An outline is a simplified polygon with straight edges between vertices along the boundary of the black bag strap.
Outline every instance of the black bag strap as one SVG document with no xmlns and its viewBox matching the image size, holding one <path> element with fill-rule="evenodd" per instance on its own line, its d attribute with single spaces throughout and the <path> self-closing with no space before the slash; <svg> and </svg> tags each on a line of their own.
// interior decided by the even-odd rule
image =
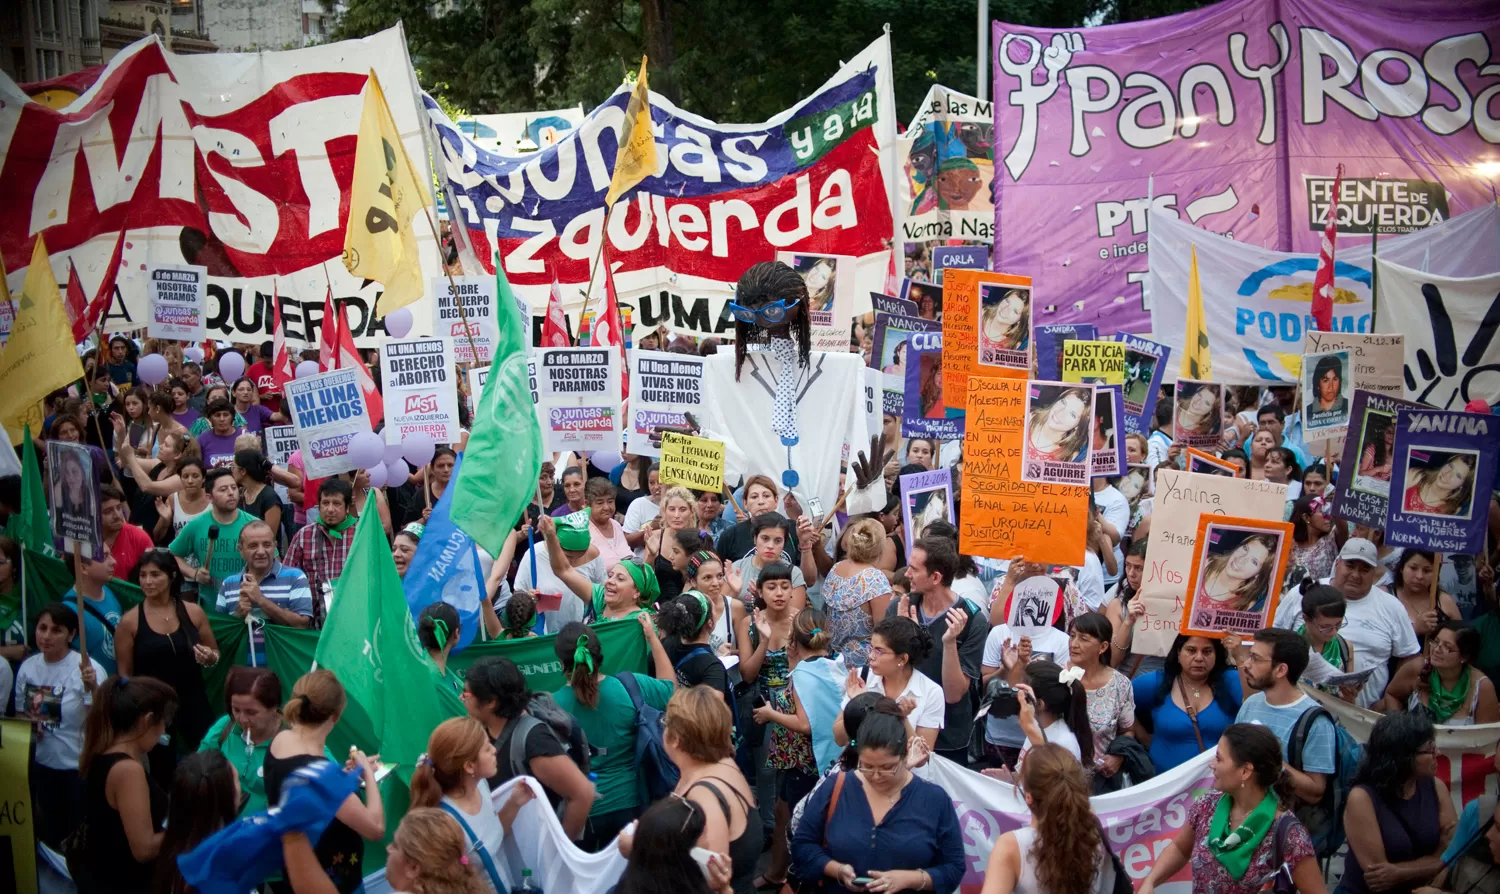
<svg viewBox="0 0 1500 894">
<path fill-rule="evenodd" d="M 1308 708 L 1299 716 L 1292 729 L 1287 746 L 1287 761 L 1295 769 L 1303 773 L 1303 750 L 1312 726 L 1321 716 L 1336 726 L 1332 715 L 1325 709 L 1315 704 Z M 1335 757 L 1338 749 L 1335 745 Z"/>
<path fill-rule="evenodd" d="M 92 604 L 92 600 L 84 597 L 81 602 L 85 610 L 102 624 L 107 630 L 112 637 L 115 633 L 116 629 L 116 625 L 112 622 L 99 610 Z"/>
</svg>

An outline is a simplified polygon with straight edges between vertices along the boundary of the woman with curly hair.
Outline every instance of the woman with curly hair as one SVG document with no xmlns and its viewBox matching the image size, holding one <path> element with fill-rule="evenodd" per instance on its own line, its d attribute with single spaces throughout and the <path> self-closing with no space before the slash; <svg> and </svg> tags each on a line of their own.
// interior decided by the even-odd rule
<svg viewBox="0 0 1500 894">
<path fill-rule="evenodd" d="M 1383 716 L 1372 729 L 1346 803 L 1344 823 L 1351 849 L 1338 890 L 1352 894 L 1370 894 L 1374 892 L 1410 892 L 1424 885 L 1443 869 L 1442 854 L 1458 823 L 1447 786 L 1438 777 L 1438 756 L 1433 725 L 1425 716 L 1414 713 L 1399 713 Z"/>
<path fill-rule="evenodd" d="M 1045 744 L 1032 749 L 1022 763 L 1020 791 L 1031 811 L 1031 824 L 1000 836 L 989 857 L 982 894 L 1107 894 L 1113 890 L 1116 868 L 1098 820 L 1090 807 L 1088 780 L 1079 761 L 1059 745 Z M 1093 860 L 1081 858 L 1092 853 Z"/>
<path fill-rule="evenodd" d="M 1004 350 L 1024 351 L 1028 348 L 1031 329 L 1030 324 L 1030 292 L 1026 289 L 1008 289 L 1003 292 L 996 301 L 985 301 L 981 314 L 981 340 L 987 346 Z"/>
<path fill-rule="evenodd" d="M 409 894 L 488 894 L 489 890 L 480 877 L 479 859 L 468 857 L 470 844 L 459 825 L 451 816 L 438 808 L 415 808 L 406 814 L 387 848 L 385 875 L 391 889 Z"/>
<path fill-rule="evenodd" d="M 1453 515 L 1466 511 L 1473 497 L 1475 478 L 1475 459 L 1471 455 L 1457 454 L 1451 456 L 1441 465 L 1409 472 L 1402 506 L 1405 512 L 1433 515 Z"/>
</svg>

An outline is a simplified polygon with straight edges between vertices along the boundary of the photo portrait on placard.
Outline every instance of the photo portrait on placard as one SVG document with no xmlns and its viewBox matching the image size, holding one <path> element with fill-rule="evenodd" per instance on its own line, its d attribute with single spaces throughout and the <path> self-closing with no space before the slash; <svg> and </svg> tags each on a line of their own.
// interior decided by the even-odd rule
<svg viewBox="0 0 1500 894">
<path fill-rule="evenodd" d="M 89 547 L 102 545 L 102 536 L 99 485 L 89 450 L 84 444 L 50 440 L 46 444 L 49 485 L 52 501 L 52 533 L 54 538 L 82 543 Z"/>
<path fill-rule="evenodd" d="M 920 416 L 924 418 L 937 419 L 945 418 L 946 412 L 943 396 L 942 362 L 940 353 L 932 352 L 924 352 L 918 355 L 917 379 L 919 383 L 918 403 Z"/>
<path fill-rule="evenodd" d="M 1132 528 L 1136 521 L 1143 500 L 1149 501 L 1151 494 L 1151 468 L 1143 464 L 1129 464 L 1116 487 L 1127 500 L 1131 513 Z"/>
<path fill-rule="evenodd" d="M 980 295 L 980 314 L 978 338 L 979 364 L 1017 369 L 1029 369 L 1029 353 L 1031 333 L 1031 291 L 1029 287 L 998 283 L 981 283 L 979 287 Z"/>
<path fill-rule="evenodd" d="M 792 255 L 791 266 L 802 276 L 808 292 L 808 309 L 812 325 L 832 326 L 838 271 L 838 258 L 829 256 L 808 254 Z"/>
<path fill-rule="evenodd" d="M 1291 543 L 1291 525 L 1287 523 L 1235 518 L 1205 514 L 1200 520 L 1188 593 L 1182 621 L 1182 632 L 1220 637 L 1229 632 L 1245 636 L 1270 625 L 1279 596 L 1280 584 Z"/>
<path fill-rule="evenodd" d="M 939 521 L 952 523 L 954 515 L 951 469 L 944 468 L 939 470 L 903 475 L 899 478 L 903 519 L 907 542 L 913 543 L 925 536 L 929 525 Z"/>
<path fill-rule="evenodd" d="M 943 311 L 941 286 L 934 283 L 909 278 L 903 280 L 902 293 L 900 297 L 915 304 L 918 317 L 928 320 L 941 321 Z"/>
<path fill-rule="evenodd" d="M 1120 397 L 1121 389 L 1119 385 L 1096 385 L 1095 389 L 1092 419 L 1091 449 L 1091 473 L 1093 477 L 1111 477 L 1122 474 L 1125 467 L 1123 444 L 1123 402 Z"/>
<path fill-rule="evenodd" d="M 1089 483 L 1091 432 L 1093 426 L 1094 386 L 1062 383 L 1029 382 L 1027 386 L 1027 404 L 1023 437 L 1024 449 L 1022 481 L 1080 485 Z"/>
<path fill-rule="evenodd" d="M 1187 448 L 1185 459 L 1186 470 L 1190 472 L 1218 475 L 1228 477 L 1238 477 L 1239 469 L 1233 463 L 1227 462 L 1216 457 L 1193 448 Z"/>
<path fill-rule="evenodd" d="M 1388 498 L 1390 493 L 1396 429 L 1394 414 L 1367 409 L 1360 431 L 1357 447 L 1358 464 L 1352 482 L 1352 490 Z"/>
<path fill-rule="evenodd" d="M 1126 363 L 1124 389 L 1124 399 L 1128 408 L 1136 407 L 1135 413 L 1147 403 L 1153 388 L 1153 383 L 1157 365 L 1160 361 L 1155 356 L 1127 347 L 1125 353 Z"/>
<path fill-rule="evenodd" d="M 1302 369 L 1302 383 L 1303 435 L 1306 440 L 1323 440 L 1343 433 L 1348 428 L 1350 417 L 1350 400 L 1353 386 L 1350 371 L 1350 352 L 1346 350 L 1303 354 Z"/>
<path fill-rule="evenodd" d="M 1480 455 L 1473 451 L 1433 450 L 1415 444 L 1409 450 L 1404 479 L 1404 489 L 1402 499 L 1402 512 L 1415 515 L 1438 516 L 1457 519 L 1470 519 L 1473 513 L 1475 477 Z"/>
<path fill-rule="evenodd" d="M 1176 385 L 1173 427 L 1173 442 L 1178 445 L 1214 449 L 1220 440 L 1222 428 L 1222 398 L 1223 386 L 1218 383 L 1195 381 L 1178 378 Z"/>
</svg>

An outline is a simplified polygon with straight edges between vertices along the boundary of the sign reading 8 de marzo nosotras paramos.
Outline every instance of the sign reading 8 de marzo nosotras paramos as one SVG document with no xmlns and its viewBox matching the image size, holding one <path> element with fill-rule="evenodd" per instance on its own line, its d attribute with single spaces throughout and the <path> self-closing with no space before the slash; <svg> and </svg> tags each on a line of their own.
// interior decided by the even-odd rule
<svg viewBox="0 0 1500 894">
<path fill-rule="evenodd" d="M 615 449 L 622 448 L 620 429 L 620 373 L 617 353 L 606 349 L 574 348 L 550 348 L 537 351 L 538 395 L 543 414 L 547 449 L 552 451 Z"/>
</svg>

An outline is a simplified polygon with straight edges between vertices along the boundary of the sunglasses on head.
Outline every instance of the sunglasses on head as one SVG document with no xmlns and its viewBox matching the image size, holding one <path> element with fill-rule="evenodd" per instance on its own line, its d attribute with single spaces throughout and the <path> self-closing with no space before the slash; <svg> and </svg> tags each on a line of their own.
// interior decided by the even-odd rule
<svg viewBox="0 0 1500 894">
<path fill-rule="evenodd" d="M 797 305 L 801 299 L 782 299 L 754 308 L 749 308 L 732 301 L 728 305 L 735 318 L 741 322 L 766 326 L 777 325 L 785 321 L 791 309 Z"/>
</svg>

